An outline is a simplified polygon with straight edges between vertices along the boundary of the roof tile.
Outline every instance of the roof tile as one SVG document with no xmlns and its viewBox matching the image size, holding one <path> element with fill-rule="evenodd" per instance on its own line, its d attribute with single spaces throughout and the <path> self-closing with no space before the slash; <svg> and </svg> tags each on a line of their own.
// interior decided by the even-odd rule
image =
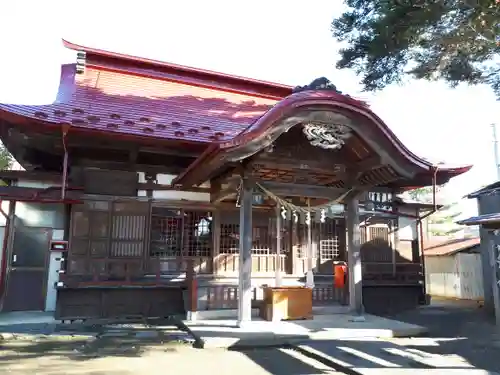
<svg viewBox="0 0 500 375">
<path fill-rule="evenodd" d="M 75 74 L 76 65 L 63 65 L 61 83 L 58 99 L 54 104 L 41 106 L 17 105 L 0 105 L 0 110 L 51 123 L 69 123 L 74 127 L 133 135 L 198 142 L 224 141 L 235 137 L 275 104 L 276 100 L 262 98 L 212 89 L 198 87 L 188 83 L 183 84 L 159 79 L 142 77 L 127 73 L 121 73 L 88 67 L 83 74 Z"/>
</svg>

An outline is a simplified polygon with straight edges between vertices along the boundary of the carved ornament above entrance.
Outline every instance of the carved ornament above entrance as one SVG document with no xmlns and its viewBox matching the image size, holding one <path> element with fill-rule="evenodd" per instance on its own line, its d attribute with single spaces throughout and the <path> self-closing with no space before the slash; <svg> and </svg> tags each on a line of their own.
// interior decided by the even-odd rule
<svg viewBox="0 0 500 375">
<path fill-rule="evenodd" d="M 342 94 L 342 92 L 336 88 L 336 86 L 329 80 L 325 77 L 321 77 L 314 80 L 309 84 L 304 86 L 297 86 L 293 89 L 293 93 L 295 93 L 308 90 L 328 90 L 333 91 L 337 93 Z"/>
<path fill-rule="evenodd" d="M 305 124 L 303 127 L 303 132 L 312 146 L 330 150 L 338 150 L 344 145 L 346 140 L 351 136 L 351 130 L 346 126 L 338 124 Z"/>
</svg>

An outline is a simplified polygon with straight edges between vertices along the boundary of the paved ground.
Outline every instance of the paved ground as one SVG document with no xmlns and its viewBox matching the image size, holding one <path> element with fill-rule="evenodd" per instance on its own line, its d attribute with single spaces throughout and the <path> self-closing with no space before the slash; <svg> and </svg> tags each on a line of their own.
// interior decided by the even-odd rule
<svg viewBox="0 0 500 375">
<path fill-rule="evenodd" d="M 85 344 L 85 340 L 71 339 L 63 340 L 45 339 L 38 342 L 31 342 L 27 340 L 9 340 L 0 350 L 0 374 L 70 375 L 80 374 L 93 375 L 153 375 L 160 374 L 207 375 L 211 374 L 224 375 L 271 375 L 339 374 L 334 370 L 320 362 L 309 358 L 291 349 L 283 349 L 279 348 L 250 350 L 239 352 L 216 349 L 212 350 L 194 349 L 182 344 L 168 344 L 156 342 L 145 343 L 142 339 L 140 344 L 123 340 L 110 340 Z"/>
<path fill-rule="evenodd" d="M 9 339 L 0 342 L 0 374 L 71 375 L 75 374 L 98 375 L 150 375 L 170 373 L 195 374 L 283 375 L 336 374 L 378 374 L 391 375 L 425 373 L 440 375 L 457 374 L 475 375 L 484 373 L 479 369 L 500 373 L 500 334 L 476 304 L 436 301 L 433 305 L 391 317 L 411 323 L 428 326 L 429 330 L 428 337 L 378 340 L 356 339 L 311 341 L 294 348 L 274 348 L 234 351 L 215 349 L 194 349 L 190 346 L 191 338 L 171 326 L 124 325 L 120 326 L 58 326 L 50 323 L 0 326 L 0 332 L 8 332 Z"/>
<path fill-rule="evenodd" d="M 428 338 L 414 339 L 395 339 L 391 341 L 407 348 L 419 350 L 444 356 L 458 356 L 477 368 L 493 371 L 500 372 L 500 327 L 495 326 L 492 317 L 487 316 L 477 303 L 434 299 L 431 305 L 390 317 L 414 324 L 424 325 L 429 328 Z"/>
</svg>

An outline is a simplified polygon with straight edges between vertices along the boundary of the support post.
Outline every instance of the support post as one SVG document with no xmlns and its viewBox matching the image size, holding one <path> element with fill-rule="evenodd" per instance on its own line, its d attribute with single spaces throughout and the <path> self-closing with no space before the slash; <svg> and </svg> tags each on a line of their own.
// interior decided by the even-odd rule
<svg viewBox="0 0 500 375">
<path fill-rule="evenodd" d="M 196 321 L 197 317 L 197 312 L 198 308 L 197 304 L 198 300 L 198 287 L 194 267 L 194 261 L 190 259 L 187 263 L 186 278 L 188 298 L 188 303 L 187 320 L 192 322 Z"/>
<path fill-rule="evenodd" d="M 495 314 L 495 321 L 498 328 L 500 325 L 500 250 L 497 246 L 495 239 L 500 233 L 497 229 L 493 231 L 490 231 L 489 252 L 491 272 L 492 276 L 491 281 L 491 286 L 493 293 L 494 310 Z"/>
<path fill-rule="evenodd" d="M 347 202 L 346 221 L 347 225 L 348 243 L 347 249 L 348 251 L 348 268 L 349 290 L 349 305 L 352 312 L 358 315 L 362 315 L 364 311 L 362 295 L 362 270 L 360 248 L 360 233 L 359 210 L 359 202 L 357 197 L 351 197 Z"/>
<path fill-rule="evenodd" d="M 312 233 L 312 223 L 311 221 L 307 224 L 308 231 L 308 235 L 307 258 L 307 264 L 306 283 L 306 287 L 310 288 L 314 288 L 315 284 L 314 282 L 313 261 L 313 256 Z"/>
<path fill-rule="evenodd" d="M 280 255 L 281 251 L 282 231 L 282 224 L 281 207 L 279 203 L 277 203 L 276 208 L 276 247 L 275 270 L 275 286 L 279 288 L 282 284 L 281 273 L 281 259 Z"/>
<path fill-rule="evenodd" d="M 253 185 L 247 178 L 243 178 L 241 186 L 240 226 L 239 261 L 239 277 L 238 300 L 238 325 L 240 327 L 246 323 L 251 321 L 251 308 L 252 298 L 251 279 L 252 259 L 251 255 L 252 241 L 252 203 Z"/>
</svg>

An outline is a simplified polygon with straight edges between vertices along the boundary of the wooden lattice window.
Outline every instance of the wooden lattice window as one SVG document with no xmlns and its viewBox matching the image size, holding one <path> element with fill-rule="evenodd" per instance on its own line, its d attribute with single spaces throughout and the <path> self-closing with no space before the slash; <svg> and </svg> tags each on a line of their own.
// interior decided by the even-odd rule
<svg viewBox="0 0 500 375">
<path fill-rule="evenodd" d="M 159 207 L 153 207 L 152 211 L 151 226 L 151 237 L 150 256 L 163 258 L 182 257 L 207 257 L 211 256 L 212 250 L 212 215 L 210 212 L 198 211 L 190 211 Z"/>
<path fill-rule="evenodd" d="M 319 224 L 319 234 L 320 238 L 319 243 L 320 256 L 321 260 L 344 260 L 345 256 L 344 252 L 345 248 L 345 226 L 341 224 L 339 220 L 327 217 L 324 223 Z"/>
<path fill-rule="evenodd" d="M 362 237 L 361 254 L 362 260 L 368 262 L 392 262 L 392 251 L 390 235 L 390 228 L 389 224 L 376 224 L 366 226 L 364 232 L 364 242 Z"/>
<path fill-rule="evenodd" d="M 71 229 L 68 273 L 75 275 L 100 275 L 113 274 L 112 267 L 128 267 L 119 259 L 141 260 L 144 254 L 145 229 L 149 211 L 148 203 L 127 202 L 87 201 L 82 205 L 73 207 L 71 219 Z"/>
<path fill-rule="evenodd" d="M 252 226 L 252 254 L 259 255 L 275 254 L 276 244 L 276 230 L 269 227 L 275 225 L 275 221 L 270 219 L 267 226 L 262 225 Z M 239 224 L 221 224 L 220 251 L 219 249 L 220 254 L 239 254 L 239 240 L 240 236 L 239 232 L 240 228 Z"/>
</svg>

